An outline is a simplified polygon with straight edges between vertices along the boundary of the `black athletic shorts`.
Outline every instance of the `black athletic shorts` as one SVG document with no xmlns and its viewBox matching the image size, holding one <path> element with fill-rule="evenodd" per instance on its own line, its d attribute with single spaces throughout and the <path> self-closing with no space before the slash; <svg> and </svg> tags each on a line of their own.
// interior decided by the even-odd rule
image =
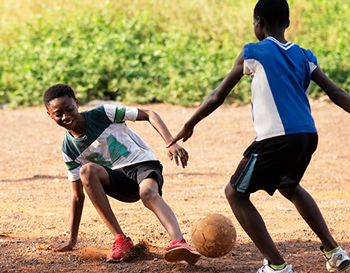
<svg viewBox="0 0 350 273">
<path fill-rule="evenodd" d="M 241 161 L 231 179 L 230 184 L 236 191 L 244 193 L 252 193 L 260 189 L 265 190 L 268 194 L 272 196 L 276 190 L 298 185 L 311 159 L 312 155 L 317 148 L 318 138 L 317 133 L 300 133 L 275 137 L 260 141 L 254 141 L 243 154 L 244 158 Z"/>
<path fill-rule="evenodd" d="M 163 179 L 162 172 L 163 168 L 159 161 L 146 161 L 127 166 L 120 169 L 114 170 L 104 167 L 109 174 L 110 180 L 112 187 L 108 189 L 104 189 L 106 194 L 120 201 L 127 202 L 135 202 L 140 199 L 139 190 L 139 184 L 145 179 L 149 177 L 153 178 L 157 181 L 158 185 L 159 194 L 162 195 Z"/>
</svg>

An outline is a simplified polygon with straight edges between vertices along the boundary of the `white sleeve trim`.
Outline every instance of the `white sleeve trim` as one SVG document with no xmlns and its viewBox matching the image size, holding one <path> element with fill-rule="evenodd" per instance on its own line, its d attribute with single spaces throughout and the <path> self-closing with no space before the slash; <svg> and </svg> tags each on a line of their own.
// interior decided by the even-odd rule
<svg viewBox="0 0 350 273">
<path fill-rule="evenodd" d="M 246 75 L 250 76 L 254 76 L 254 73 L 252 69 L 253 64 L 254 60 L 250 59 L 246 59 L 248 60 L 244 60 L 243 67 L 243 74 Z"/>
<path fill-rule="evenodd" d="M 311 73 L 317 68 L 317 64 L 316 66 L 313 62 L 309 62 L 310 69 Z"/>
<path fill-rule="evenodd" d="M 80 168 L 81 166 L 78 167 L 72 170 L 68 170 L 68 180 L 73 182 L 74 181 L 78 180 L 79 178 L 80 180 Z"/>
<path fill-rule="evenodd" d="M 134 107 L 125 106 L 125 113 L 123 121 L 130 121 L 135 122 L 137 118 L 138 114 L 138 108 Z"/>
<path fill-rule="evenodd" d="M 116 106 L 109 104 L 105 104 L 104 106 L 103 104 L 105 111 L 105 112 L 108 118 L 111 122 L 114 122 L 114 120 L 116 112 Z"/>
</svg>

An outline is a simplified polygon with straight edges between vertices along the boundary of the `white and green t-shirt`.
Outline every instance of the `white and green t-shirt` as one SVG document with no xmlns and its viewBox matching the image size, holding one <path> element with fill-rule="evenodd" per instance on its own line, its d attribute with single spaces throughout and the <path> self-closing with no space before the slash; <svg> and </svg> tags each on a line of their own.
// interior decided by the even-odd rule
<svg viewBox="0 0 350 273">
<path fill-rule="evenodd" d="M 84 112 L 86 123 L 86 132 L 84 136 L 79 138 L 75 138 L 67 131 L 62 146 L 62 151 L 64 159 L 68 172 L 68 178 L 71 182 L 80 179 L 80 167 L 89 162 L 93 162 L 107 167 L 113 169 L 117 169 L 129 165 L 146 161 L 157 160 L 151 148 L 136 134 L 126 125 L 125 121 L 135 121 L 138 114 L 138 109 L 134 107 L 130 107 L 109 105 L 103 105 Z"/>
</svg>

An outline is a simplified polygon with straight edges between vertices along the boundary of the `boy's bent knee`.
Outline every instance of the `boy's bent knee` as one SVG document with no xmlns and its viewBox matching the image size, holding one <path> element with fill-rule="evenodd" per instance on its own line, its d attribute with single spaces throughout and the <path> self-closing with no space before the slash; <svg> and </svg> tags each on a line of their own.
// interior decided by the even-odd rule
<svg viewBox="0 0 350 273">
<path fill-rule="evenodd" d="M 297 186 L 293 186 L 288 188 L 283 189 L 279 189 L 279 192 L 286 198 L 290 200 L 296 193 L 297 189 L 299 186 L 298 184 Z"/>
<path fill-rule="evenodd" d="M 243 199 L 249 199 L 250 194 L 248 193 L 244 193 L 238 192 L 232 187 L 230 183 L 228 183 L 225 189 L 225 194 L 227 199 L 230 203 L 239 201 Z"/>
<path fill-rule="evenodd" d="M 144 205 L 147 207 L 154 198 L 160 197 L 159 193 L 153 189 L 148 187 L 145 188 L 144 187 L 140 193 L 140 197 Z"/>
<path fill-rule="evenodd" d="M 92 163 L 88 163 L 84 165 L 80 168 L 80 175 L 83 176 L 88 176 L 95 171 L 95 167 L 93 166 L 96 165 Z"/>
<path fill-rule="evenodd" d="M 80 177 L 83 185 L 86 187 L 90 186 L 91 183 L 99 181 L 101 184 L 101 180 L 108 180 L 109 178 L 108 173 L 104 174 L 104 169 L 102 166 L 92 163 L 88 163 L 84 165 L 83 165 L 80 170 Z"/>
<path fill-rule="evenodd" d="M 234 189 L 232 187 L 230 183 L 228 183 L 225 188 L 225 195 L 227 200 L 229 200 L 233 198 L 234 193 Z"/>
</svg>

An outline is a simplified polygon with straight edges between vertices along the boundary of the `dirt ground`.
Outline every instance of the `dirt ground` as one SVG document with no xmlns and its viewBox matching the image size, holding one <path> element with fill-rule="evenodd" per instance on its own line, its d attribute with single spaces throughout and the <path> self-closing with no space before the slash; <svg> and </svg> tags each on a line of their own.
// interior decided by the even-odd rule
<svg viewBox="0 0 350 273">
<path fill-rule="evenodd" d="M 77 246 L 70 252 L 53 252 L 46 247 L 53 243 L 67 240 L 69 236 L 69 225 L 71 186 L 67 179 L 60 149 L 65 132 L 48 117 L 44 108 L 0 109 L 0 268 L 0 272 L 165 272 L 173 273 L 188 272 L 254 272 L 262 265 L 263 257 L 239 225 L 224 197 L 224 188 L 240 159 L 244 150 L 256 136 L 252 125 L 250 105 L 240 107 L 228 106 L 220 108 L 196 127 L 194 136 L 183 145 L 190 153 L 190 161 L 187 168 L 176 167 L 167 157 L 163 141 L 154 129 L 146 122 L 129 123 L 130 127 L 148 143 L 164 166 L 165 185 L 162 196 L 175 212 L 186 240 L 191 244 L 190 230 L 195 221 L 208 213 L 217 212 L 229 217 L 237 228 L 237 242 L 232 251 L 223 257 L 214 259 L 202 257 L 195 266 L 188 266 L 185 262 L 168 263 L 161 257 L 161 251 L 171 240 L 154 215 L 140 203 L 126 204 L 110 199 L 112 207 L 124 231 L 137 245 L 134 255 L 124 262 L 113 264 L 104 263 L 104 257 L 112 248 L 113 237 L 97 213 L 87 197 L 85 203 Z M 350 252 L 350 222 L 349 218 L 350 202 L 348 186 L 350 181 L 350 116 L 326 100 L 311 101 L 315 121 L 319 132 L 319 146 L 303 179 L 302 184 L 316 200 L 335 238 L 344 249 Z M 293 263 L 294 272 L 327 272 L 319 246 L 319 240 L 299 216 L 292 205 L 277 192 L 272 198 L 262 191 L 252 195 L 252 201 L 259 209 L 273 238 L 287 262 Z M 174 135 L 196 109 L 160 104 L 141 106 L 152 109 L 160 114 Z M 85 105 L 81 110 L 91 108 Z"/>
</svg>

